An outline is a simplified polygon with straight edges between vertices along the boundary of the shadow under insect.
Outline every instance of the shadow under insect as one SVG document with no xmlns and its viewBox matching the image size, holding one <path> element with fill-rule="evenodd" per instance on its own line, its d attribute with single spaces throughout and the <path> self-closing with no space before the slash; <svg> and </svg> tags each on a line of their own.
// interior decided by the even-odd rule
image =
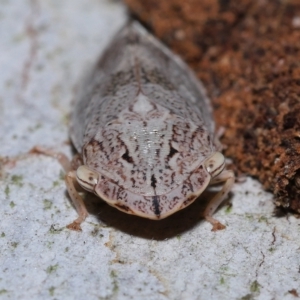
<svg viewBox="0 0 300 300">
<path fill-rule="evenodd" d="M 148 239 L 162 240 L 176 236 L 190 230 L 199 224 L 203 219 L 202 215 L 208 203 L 217 192 L 210 190 L 205 190 L 192 204 L 185 208 L 162 220 L 153 220 L 147 219 L 133 215 L 127 214 L 109 205 L 98 197 L 89 193 L 86 194 L 85 201 L 89 214 L 96 215 L 100 223 L 105 224 L 105 226 L 109 226 L 126 233 L 130 235 L 142 237 Z M 228 202 L 228 200 L 221 205 L 221 207 Z"/>
</svg>

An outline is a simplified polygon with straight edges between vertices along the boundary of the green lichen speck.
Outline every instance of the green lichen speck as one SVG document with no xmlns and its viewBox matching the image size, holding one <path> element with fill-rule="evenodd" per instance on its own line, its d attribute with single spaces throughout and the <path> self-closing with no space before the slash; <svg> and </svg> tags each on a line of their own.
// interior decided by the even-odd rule
<svg viewBox="0 0 300 300">
<path fill-rule="evenodd" d="M 55 287 L 52 286 L 49 288 L 49 292 L 50 296 L 54 296 Z"/>
<path fill-rule="evenodd" d="M 6 197 L 8 197 L 10 193 L 10 189 L 8 185 L 7 185 L 4 192 L 5 192 Z"/>
<path fill-rule="evenodd" d="M 268 218 L 265 216 L 261 216 L 258 220 L 258 222 L 268 222 Z"/>
<path fill-rule="evenodd" d="M 14 202 L 12 200 L 9 205 L 10 205 L 11 208 L 14 208 L 16 206 Z"/>
<path fill-rule="evenodd" d="M 113 283 L 112 281 L 113 287 L 113 291 L 115 294 L 118 290 L 119 289 L 116 278 L 117 278 L 117 275 L 113 269 L 110 274 L 111 279 L 112 277 Z"/>
<path fill-rule="evenodd" d="M 11 246 L 14 248 L 16 248 L 18 246 L 18 242 L 11 242 Z"/>
<path fill-rule="evenodd" d="M 250 293 L 246 295 L 239 299 L 244 300 L 252 300 L 256 299 L 260 291 L 261 286 L 258 282 L 257 280 L 256 280 L 252 282 L 250 288 Z"/>
<path fill-rule="evenodd" d="M 45 244 L 48 249 L 52 249 L 52 247 L 54 243 L 53 241 L 47 241 Z"/>
<path fill-rule="evenodd" d="M 95 227 L 91 232 L 91 234 L 93 237 L 97 236 L 99 232 L 99 228 Z"/>
<path fill-rule="evenodd" d="M 47 274 L 50 274 L 56 271 L 58 267 L 58 264 L 54 265 L 50 265 L 49 268 L 48 266 L 46 270 Z"/>
<path fill-rule="evenodd" d="M 2 232 L 1 235 L 1 237 L 5 237 L 6 236 L 4 232 Z"/>
<path fill-rule="evenodd" d="M 20 187 L 24 186 L 23 185 L 22 180 L 23 182 L 23 176 L 21 175 L 13 175 L 11 178 L 12 183 Z"/>
<path fill-rule="evenodd" d="M 60 180 L 64 180 L 65 178 L 65 173 L 61 170 L 59 174 L 59 178 Z"/>
<path fill-rule="evenodd" d="M 251 284 L 250 289 L 250 291 L 253 293 L 258 293 L 260 290 L 260 285 L 256 280 Z"/>
<path fill-rule="evenodd" d="M 52 205 L 52 202 L 50 200 L 46 199 L 43 200 L 44 206 L 44 210 L 48 210 L 51 209 Z"/>
<path fill-rule="evenodd" d="M 225 213 L 228 214 L 232 212 L 232 205 L 228 205 L 225 210 Z"/>
<path fill-rule="evenodd" d="M 247 295 L 241 298 L 241 300 L 253 300 L 253 295 L 249 294 L 247 294 Z"/>
<path fill-rule="evenodd" d="M 28 131 L 30 132 L 34 132 L 42 127 L 42 124 L 40 123 L 36 123 L 38 124 L 34 124 L 36 125 L 32 127 L 28 127 Z"/>
<path fill-rule="evenodd" d="M 0 291 L 0 295 L 8 293 L 9 292 L 5 289 L 1 289 Z"/>
<path fill-rule="evenodd" d="M 49 230 L 50 233 L 53 234 L 58 234 L 62 231 L 63 231 L 64 228 L 59 228 L 57 229 L 53 226 L 55 225 L 51 225 L 50 229 Z"/>
<path fill-rule="evenodd" d="M 57 181 L 54 181 L 52 185 L 54 186 L 52 187 L 56 187 L 60 185 L 60 182 L 56 180 Z"/>
</svg>

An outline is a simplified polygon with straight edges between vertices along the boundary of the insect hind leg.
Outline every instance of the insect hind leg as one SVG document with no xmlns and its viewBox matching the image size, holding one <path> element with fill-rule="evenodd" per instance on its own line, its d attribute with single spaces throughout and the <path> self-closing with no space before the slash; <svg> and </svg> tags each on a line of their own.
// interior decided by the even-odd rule
<svg viewBox="0 0 300 300">
<path fill-rule="evenodd" d="M 226 226 L 225 226 L 215 219 L 212 216 L 221 203 L 222 203 L 227 196 L 231 189 L 233 184 L 234 184 L 235 178 L 233 171 L 229 170 L 223 170 L 219 175 L 212 179 L 210 185 L 217 184 L 223 182 L 225 182 L 222 188 L 210 201 L 203 214 L 206 220 L 211 223 L 213 227 L 211 231 L 215 231 L 225 229 Z"/>
</svg>

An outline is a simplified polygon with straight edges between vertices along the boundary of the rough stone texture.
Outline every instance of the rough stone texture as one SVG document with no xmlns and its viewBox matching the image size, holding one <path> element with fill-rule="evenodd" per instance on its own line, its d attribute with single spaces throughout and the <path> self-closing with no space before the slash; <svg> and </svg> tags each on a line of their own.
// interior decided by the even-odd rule
<svg viewBox="0 0 300 300">
<path fill-rule="evenodd" d="M 63 151 L 71 158 L 71 149 L 68 136 L 68 118 L 76 84 L 87 68 L 96 61 L 100 53 L 114 33 L 125 22 L 126 16 L 123 5 L 114 1 L 94 0 L 46 0 L 24 1 L 1 1 L 0 88 L 0 198 L 1 202 L 0 245 L 0 299 L 183 299 L 294 299 L 299 290 L 299 269 L 300 261 L 299 220 L 293 217 L 278 218 L 273 216 L 272 196 L 264 192 L 259 184 L 251 179 L 235 185 L 229 203 L 221 208 L 215 216 L 228 227 L 220 232 L 211 232 L 211 225 L 199 219 L 204 200 L 212 196 L 210 192 L 205 193 L 199 201 L 174 216 L 158 222 L 142 219 L 124 214 L 110 207 L 90 194 L 85 195 L 90 215 L 82 226 L 82 233 L 68 231 L 65 226 L 77 216 L 69 200 L 61 173 L 61 166 L 52 158 L 26 153 L 37 144 Z"/>
<path fill-rule="evenodd" d="M 226 1 L 208 0 L 204 1 L 190 0 L 185 1 L 175 0 L 168 1 L 148 0 L 126 0 L 133 13 L 155 32 L 154 33 L 190 64 L 204 82 L 214 102 L 217 123 L 226 129 L 222 141 L 227 148 L 225 153 L 232 158 L 240 171 L 256 177 L 261 181 L 265 188 L 273 192 L 275 196 L 276 204 L 300 212 L 300 92 L 300 2 L 296 0 L 282 1 L 243 0 L 239 1 Z"/>
</svg>

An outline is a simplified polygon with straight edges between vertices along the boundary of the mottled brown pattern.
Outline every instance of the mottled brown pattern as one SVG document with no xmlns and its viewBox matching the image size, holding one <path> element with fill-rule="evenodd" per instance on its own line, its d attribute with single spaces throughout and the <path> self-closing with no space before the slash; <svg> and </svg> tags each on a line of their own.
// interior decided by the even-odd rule
<svg viewBox="0 0 300 300">
<path fill-rule="evenodd" d="M 211 177 L 203 166 L 205 160 L 216 151 L 213 142 L 213 132 L 214 128 L 209 101 L 202 86 L 182 62 L 148 34 L 139 24 L 136 23 L 122 30 L 112 43 L 90 77 L 90 81 L 85 91 L 81 92 L 72 120 L 72 138 L 76 147 L 83 154 L 83 164 L 101 177 L 95 188 L 95 193 L 117 209 L 153 219 L 163 218 L 192 203 L 196 198 L 209 184 Z"/>
</svg>

